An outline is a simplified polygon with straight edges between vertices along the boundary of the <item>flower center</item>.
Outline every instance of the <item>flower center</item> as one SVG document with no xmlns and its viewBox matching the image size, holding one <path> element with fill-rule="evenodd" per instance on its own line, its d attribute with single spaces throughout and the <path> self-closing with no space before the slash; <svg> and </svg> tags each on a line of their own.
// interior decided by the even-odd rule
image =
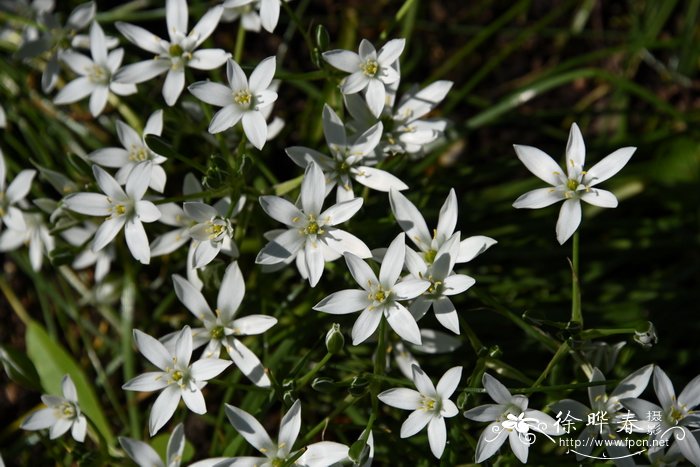
<svg viewBox="0 0 700 467">
<path fill-rule="evenodd" d="M 574 191 L 578 188 L 579 184 L 579 182 L 573 179 L 568 179 L 566 185 L 568 189 Z"/>
<path fill-rule="evenodd" d="M 379 65 L 377 61 L 372 59 L 369 59 L 363 63 L 360 67 L 364 74 L 369 77 L 374 77 L 377 73 L 379 69 Z"/>
<path fill-rule="evenodd" d="M 178 57 L 183 55 L 184 50 L 181 46 L 180 44 L 172 44 L 169 48 L 169 55 L 174 56 Z"/>
<path fill-rule="evenodd" d="M 384 290 L 381 284 L 379 287 L 371 292 L 368 297 L 371 300 L 376 304 L 381 304 L 385 302 L 389 297 L 392 291 L 388 290 Z"/>
<path fill-rule="evenodd" d="M 210 330 L 210 335 L 212 339 L 214 339 L 219 340 L 223 338 L 225 334 L 223 326 L 216 326 Z"/>
<path fill-rule="evenodd" d="M 88 77 L 91 82 L 95 84 L 106 84 L 109 80 L 109 71 L 105 67 L 98 65 L 92 65 L 88 71 Z"/>
<path fill-rule="evenodd" d="M 76 414 L 75 408 L 74 408 L 72 404 L 66 402 L 60 406 L 60 412 L 63 418 L 73 418 Z"/>
<path fill-rule="evenodd" d="M 236 91 L 233 95 L 233 99 L 235 103 L 239 105 L 244 106 L 250 107 L 252 103 L 253 97 L 252 93 L 248 89 Z"/>
<path fill-rule="evenodd" d="M 113 207 L 113 213 L 118 216 L 124 215 L 125 214 L 127 210 L 125 205 L 123 204 L 118 204 Z"/>
<path fill-rule="evenodd" d="M 171 376 L 173 380 L 174 381 L 178 382 L 179 381 L 183 378 L 183 374 L 181 371 L 177 370 L 173 372 Z"/>
<path fill-rule="evenodd" d="M 225 229 L 225 225 L 216 223 L 210 221 L 208 227 L 204 230 L 209 236 L 209 240 L 214 240 L 221 236 Z"/>
<path fill-rule="evenodd" d="M 424 253 L 424 258 L 426 262 L 426 263 L 431 264 L 434 262 L 437 252 L 436 250 L 432 249 L 431 249 Z"/>
<path fill-rule="evenodd" d="M 677 425 L 685 416 L 684 411 L 680 408 L 675 405 L 673 405 L 669 414 L 670 421 L 675 425 Z"/>
<path fill-rule="evenodd" d="M 430 397 L 426 396 L 421 396 L 421 404 L 420 408 L 426 412 L 438 412 L 440 409 L 440 404 L 434 399 Z"/>
<path fill-rule="evenodd" d="M 149 151 L 145 147 L 141 146 L 132 145 L 132 146 L 129 152 L 129 160 L 138 162 L 148 160 L 149 158 Z"/>
</svg>

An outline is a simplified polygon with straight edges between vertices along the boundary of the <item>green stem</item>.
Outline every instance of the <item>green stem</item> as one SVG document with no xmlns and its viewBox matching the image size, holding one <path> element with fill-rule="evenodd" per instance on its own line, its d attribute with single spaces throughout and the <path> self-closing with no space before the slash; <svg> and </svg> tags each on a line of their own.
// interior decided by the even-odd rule
<svg viewBox="0 0 700 467">
<path fill-rule="evenodd" d="M 325 365 L 329 361 L 332 356 L 332 353 L 326 353 L 322 360 L 317 363 L 307 374 L 300 378 L 296 388 L 297 391 L 307 385 L 311 379 L 315 377 L 315 376 Z"/>
<path fill-rule="evenodd" d="M 532 384 L 531 388 L 538 388 L 542 382 L 558 362 L 561 359 L 567 355 L 569 351 L 569 346 L 567 342 L 563 342 L 548 364 L 544 371 L 540 375 L 536 381 Z"/>
<path fill-rule="evenodd" d="M 386 363 L 386 318 L 382 315 L 379 326 L 378 335 L 378 344 L 373 367 L 373 374 L 379 377 L 383 376 Z M 372 410 L 370 420 L 367 427 L 367 431 L 371 430 L 373 421 L 378 417 L 379 410 L 378 401 L 378 394 L 381 387 L 381 380 L 378 378 L 374 378 L 370 386 L 370 391 Z"/>
<path fill-rule="evenodd" d="M 246 32 L 242 25 L 242 22 L 241 22 L 238 29 L 236 39 L 234 51 L 234 61 L 240 64 L 240 59 L 241 61 L 245 40 Z"/>
<path fill-rule="evenodd" d="M 578 322 L 582 328 L 583 326 L 583 320 L 581 306 L 581 295 L 579 277 L 579 233 L 578 231 L 574 233 L 572 244 L 572 260 L 571 264 L 572 268 L 572 308 L 571 321 Z"/>
<path fill-rule="evenodd" d="M 131 269 L 126 271 L 124 282 L 124 287 L 121 298 L 122 306 L 122 318 L 121 346 L 123 365 L 123 371 L 124 381 L 130 381 L 134 376 L 135 372 L 134 368 L 135 364 L 132 344 L 133 326 L 133 319 L 135 296 L 135 286 Z M 126 393 L 129 421 L 129 427 L 132 438 L 141 439 L 140 422 L 138 409 L 135 398 L 135 393 L 131 391 L 125 391 Z"/>
</svg>

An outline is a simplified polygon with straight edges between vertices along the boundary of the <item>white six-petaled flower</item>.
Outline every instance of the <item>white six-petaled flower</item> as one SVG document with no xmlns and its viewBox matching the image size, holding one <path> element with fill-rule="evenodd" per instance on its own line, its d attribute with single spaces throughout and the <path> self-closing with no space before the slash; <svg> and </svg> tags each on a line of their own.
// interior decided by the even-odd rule
<svg viewBox="0 0 700 467">
<path fill-rule="evenodd" d="M 413 203 L 406 198 L 403 194 L 395 190 L 390 190 L 390 203 L 395 218 L 408 237 L 420 251 L 425 262 L 429 265 L 435 260 L 437 253 L 445 242 L 454 234 L 457 223 L 458 213 L 458 207 L 456 194 L 452 188 L 440 210 L 437 227 L 431 235 L 423 216 Z M 478 235 L 461 240 L 457 257 L 454 263 L 462 263 L 470 261 L 485 251 L 497 242 L 490 237 Z"/>
<path fill-rule="evenodd" d="M 12 180 L 9 184 L 6 184 L 7 172 L 3 151 L 0 149 L 0 228 L 4 224 L 8 227 L 20 231 L 25 230 L 25 226 L 23 214 L 19 207 L 23 207 L 26 203 L 24 199 L 30 191 L 32 182 L 37 171 L 31 169 L 26 169 L 19 172 Z"/>
<path fill-rule="evenodd" d="M 70 429 L 72 437 L 79 442 L 84 442 L 87 429 L 87 420 L 81 412 L 78 401 L 76 386 L 69 375 L 65 375 L 61 382 L 63 397 L 48 395 L 43 395 L 42 400 L 47 407 L 36 411 L 29 415 L 22 423 L 20 427 L 26 430 L 34 430 L 49 429 L 49 438 L 54 439 L 64 434 Z"/>
<path fill-rule="evenodd" d="M 166 452 L 166 460 L 165 464 L 156 451 L 150 445 L 145 442 L 126 437 L 119 437 L 118 439 L 120 444 L 129 457 L 140 467 L 178 467 L 180 466 L 185 446 L 184 425 L 180 423 L 174 429 L 168 441 Z"/>
<path fill-rule="evenodd" d="M 469 419 L 481 422 L 491 422 L 482 432 L 477 444 L 475 459 L 475 463 L 481 463 L 495 454 L 507 439 L 515 456 L 523 463 L 527 463 L 529 448 L 535 435 L 528 433 L 530 429 L 548 435 L 560 436 L 565 433 L 564 429 L 550 416 L 538 410 L 528 408 L 529 401 L 527 397 L 522 395 L 512 395 L 508 389 L 495 378 L 485 372 L 482 379 L 483 386 L 488 394 L 496 403 L 478 406 L 464 412 L 464 416 Z"/>
<path fill-rule="evenodd" d="M 256 263 L 266 265 L 278 264 L 296 258 L 297 267 L 304 278 L 308 278 L 310 284 L 313 288 L 318 282 L 324 270 L 326 261 L 334 261 L 347 251 L 364 258 L 370 257 L 371 253 L 367 246 L 360 239 L 349 233 L 335 227 L 351 218 L 361 207 L 363 203 L 362 197 L 336 204 L 322 211 L 322 207 L 326 192 L 326 181 L 323 173 L 316 163 L 312 163 L 307 166 L 301 188 L 301 209 L 285 199 L 275 196 L 260 196 L 260 204 L 267 214 L 274 219 L 285 224 L 288 228 L 265 245 L 256 258 Z"/>
<path fill-rule="evenodd" d="M 231 207 L 230 198 L 224 198 L 220 200 L 213 206 L 197 201 L 185 202 L 183 206 L 183 211 L 187 219 L 192 220 L 192 224 L 188 229 L 188 234 L 192 241 L 191 249 L 193 254 L 187 267 L 198 269 L 207 265 L 222 251 L 228 255 L 234 257 L 238 255 L 238 248 L 233 238 L 234 230 L 232 220 L 242 209 L 246 200 L 245 196 L 241 196 L 235 206 Z"/>
<path fill-rule="evenodd" d="M 160 371 L 144 373 L 130 380 L 121 387 L 126 390 L 147 392 L 163 390 L 152 406 L 149 421 L 149 430 L 152 437 L 171 418 L 182 398 L 189 409 L 198 414 L 206 414 L 206 404 L 201 390 L 209 379 L 216 377 L 233 362 L 216 358 L 205 358 L 190 364 L 193 347 L 192 333 L 189 326 L 185 326 L 166 347 L 163 343 L 137 329 L 134 330 L 134 339 L 139 350 L 151 363 L 158 367 Z"/>
<path fill-rule="evenodd" d="M 153 59 L 128 65 L 119 70 L 115 76 L 116 81 L 126 83 L 141 83 L 167 72 L 162 91 L 163 96 L 168 106 L 173 106 L 177 101 L 185 85 L 185 67 L 203 70 L 210 70 L 220 67 L 230 55 L 221 49 L 210 49 L 196 50 L 214 31 L 221 17 L 223 8 L 219 6 L 209 9 L 188 34 L 188 8 L 186 0 L 166 0 L 166 19 L 169 42 L 140 27 L 127 23 L 117 22 L 116 27 L 131 43 L 157 56 Z"/>
<path fill-rule="evenodd" d="M 234 20 L 240 16 L 243 28 L 247 30 L 258 32 L 261 26 L 267 31 L 272 33 L 276 27 L 279 19 L 281 1 L 289 1 L 287 0 L 225 0 L 223 4 L 224 10 L 224 19 L 229 20 Z"/>
<path fill-rule="evenodd" d="M 336 201 L 340 202 L 349 200 L 355 197 L 352 186 L 352 179 L 370 188 L 383 192 L 408 189 L 407 185 L 390 173 L 370 166 L 377 164 L 377 160 L 371 156 L 382 135 L 382 123 L 378 122 L 356 137 L 349 139 L 346 133 L 345 125 L 335 112 L 328 105 L 324 105 L 322 122 L 325 136 L 331 155 L 330 157 L 309 148 L 294 146 L 286 149 L 287 154 L 298 165 L 304 168 L 310 163 L 315 162 L 321 167 L 329 181 L 329 189 L 337 184 L 336 195 Z"/>
<path fill-rule="evenodd" d="M 383 258 L 378 278 L 367 263 L 352 253 L 345 253 L 346 262 L 353 277 L 362 289 L 349 289 L 336 292 L 328 296 L 313 307 L 316 310 L 333 314 L 347 314 L 362 310 L 352 329 L 353 346 L 363 342 L 375 332 L 384 317 L 394 331 L 403 339 L 411 343 L 421 345 L 420 331 L 415 320 L 404 306 L 399 301 L 412 299 L 424 292 L 430 285 L 429 281 L 413 278 L 399 281 L 404 263 L 406 247 L 404 234 L 400 233 L 392 242 Z"/>
<path fill-rule="evenodd" d="M 228 59 L 227 64 L 227 75 L 229 86 L 208 81 L 197 82 L 188 87 L 189 91 L 199 99 L 209 104 L 222 107 L 214 116 L 210 123 L 208 131 L 213 134 L 218 133 L 232 127 L 241 121 L 244 133 L 250 142 L 258 149 L 262 149 L 267 139 L 268 128 L 265 116 L 262 111 L 274 103 L 277 98 L 277 93 L 271 89 L 271 83 L 275 73 L 276 66 L 275 57 L 273 56 L 265 59 L 255 68 L 248 79 L 242 69 L 235 61 Z"/>
<path fill-rule="evenodd" d="M 89 107 L 92 115 L 96 117 L 103 111 L 108 99 L 110 91 L 115 94 L 124 96 L 135 93 L 137 89 L 135 85 L 116 82 L 114 78 L 114 74 L 120 66 L 123 58 L 124 50 L 120 48 L 108 53 L 107 45 L 104 32 L 97 22 L 93 22 L 90 31 L 90 47 L 92 59 L 73 51 L 66 51 L 61 54 L 60 59 L 80 76 L 67 84 L 61 89 L 54 99 L 55 104 L 66 104 L 76 102 L 90 95 Z"/>
<path fill-rule="evenodd" d="M 153 203 L 142 199 L 150 183 L 152 164 L 149 160 L 138 164 L 131 172 L 126 182 L 125 191 L 112 176 L 98 166 L 93 166 L 93 172 L 98 185 L 104 194 L 96 193 L 75 193 L 68 196 L 63 201 L 67 208 L 78 213 L 95 216 L 108 216 L 96 231 L 92 246 L 93 251 L 97 252 L 109 244 L 124 227 L 125 238 L 130 251 L 137 260 L 146 265 L 150 262 L 150 251 L 148 239 L 142 222 L 154 222 L 160 217 L 161 213 Z"/>
<path fill-rule="evenodd" d="M 557 239 L 561 245 L 572 236 L 581 222 L 581 200 L 593 205 L 606 208 L 615 208 L 618 203 L 614 193 L 593 187 L 612 177 L 624 167 L 635 152 L 636 147 L 624 147 L 615 151 L 586 171 L 583 167 L 585 162 L 585 145 L 580 130 L 574 122 L 570 130 L 566 151 L 566 172 L 550 156 L 535 147 L 520 145 L 513 145 L 518 157 L 530 172 L 553 187 L 532 190 L 519 197 L 512 205 L 516 208 L 524 208 L 533 209 L 542 208 L 563 200 L 556 228 Z"/>
<path fill-rule="evenodd" d="M 192 329 L 193 345 L 195 349 L 206 344 L 202 358 L 219 358 L 222 346 L 239 369 L 256 385 L 265 387 L 271 384 L 258 357 L 238 339 L 244 336 L 262 334 L 277 323 L 277 318 L 258 314 L 237 318 L 236 313 L 245 294 L 245 284 L 238 264 L 234 261 L 227 267 L 219 290 L 216 309 L 212 311 L 200 291 L 188 281 L 180 276 L 173 275 L 175 291 L 180 301 L 203 323 L 205 327 Z"/>
<path fill-rule="evenodd" d="M 379 394 L 378 398 L 387 405 L 401 409 L 413 411 L 402 425 L 400 434 L 401 438 L 409 437 L 419 432 L 427 425 L 429 443 L 433 455 L 439 459 L 443 454 L 447 439 L 446 428 L 444 419 L 454 417 L 458 412 L 458 407 L 449 399 L 457 388 L 463 371 L 461 366 L 453 367 L 444 374 L 435 387 L 430 379 L 417 365 L 412 365 L 413 381 L 418 391 L 405 388 L 393 388 Z"/>
<path fill-rule="evenodd" d="M 274 467 L 272 466 L 292 465 L 298 467 L 323 467 L 335 465 L 345 459 L 348 454 L 348 447 L 340 443 L 325 441 L 314 443 L 305 447 L 304 453 L 297 457 L 293 463 L 286 463 L 296 455 L 293 449 L 301 427 L 301 404 L 298 399 L 281 419 L 278 437 L 276 443 L 272 440 L 266 430 L 254 417 L 244 410 L 228 404 L 225 405 L 225 412 L 230 422 L 240 435 L 266 457 L 233 457 L 222 462 L 216 467 L 233 466 L 252 466 L 256 465 Z"/>
<path fill-rule="evenodd" d="M 351 51 L 337 49 L 323 53 L 323 58 L 334 67 L 350 74 L 341 82 L 341 93 L 346 94 L 353 94 L 365 90 L 365 98 L 370 111 L 375 117 L 379 117 L 386 104 L 386 90 L 385 86 L 398 81 L 400 77 L 399 72 L 392 65 L 396 62 L 403 51 L 405 44 L 405 39 L 394 39 L 389 41 L 377 52 L 374 46 L 364 38 L 359 45 L 359 54 Z"/>
<path fill-rule="evenodd" d="M 163 110 L 156 110 L 148 119 L 143 131 L 143 135 L 139 135 L 137 131 L 128 125 L 120 121 L 116 122 L 117 136 L 123 147 L 122 148 L 114 147 L 102 148 L 93 152 L 88 156 L 91 161 L 101 166 L 119 169 L 115 175 L 115 179 L 123 186 L 134 168 L 139 162 L 149 161 L 153 162 L 149 187 L 162 194 L 167 179 L 165 171 L 161 166 L 167 159 L 149 148 L 145 141 L 145 137 L 150 134 L 160 136 L 163 128 Z"/>
</svg>

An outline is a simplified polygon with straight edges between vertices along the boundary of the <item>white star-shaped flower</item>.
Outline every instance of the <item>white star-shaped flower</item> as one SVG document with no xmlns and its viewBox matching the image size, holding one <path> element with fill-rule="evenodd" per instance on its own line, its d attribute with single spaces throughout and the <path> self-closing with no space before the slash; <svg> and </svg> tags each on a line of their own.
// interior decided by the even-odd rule
<svg viewBox="0 0 700 467">
<path fill-rule="evenodd" d="M 20 212 L 22 219 L 20 224 L 22 228 L 16 228 L 15 224 L 8 224 L 8 228 L 0 234 L 0 252 L 5 252 L 14 250 L 26 244 L 29 248 L 29 257 L 31 266 L 34 271 L 40 271 L 43 263 L 44 254 L 48 254 L 54 249 L 55 243 L 43 216 L 38 213 L 29 212 L 29 213 Z"/>
<path fill-rule="evenodd" d="M 449 399 L 457 388 L 463 371 L 461 366 L 453 367 L 442 376 L 436 387 L 424 372 L 418 366 L 412 365 L 413 381 L 418 391 L 405 388 L 393 388 L 379 394 L 378 398 L 387 405 L 401 409 L 413 411 L 402 425 L 400 436 L 404 438 L 412 436 L 420 431 L 427 425 L 429 442 L 432 453 L 438 459 L 442 456 L 447 440 L 446 428 L 444 419 L 454 417 L 458 412 L 458 407 Z"/>
<path fill-rule="evenodd" d="M 262 334 L 277 323 L 277 318 L 263 315 L 253 315 L 237 318 L 236 313 L 245 294 L 245 284 L 238 265 L 235 261 L 227 267 L 219 290 L 216 310 L 212 311 L 200 291 L 182 276 L 173 275 L 175 291 L 179 299 L 191 313 L 203 322 L 204 328 L 194 328 L 192 332 L 195 349 L 206 344 L 203 358 L 219 358 L 222 346 L 236 365 L 255 385 L 267 387 L 271 384 L 258 357 L 238 339 L 244 336 Z"/>
<path fill-rule="evenodd" d="M 202 268 L 208 264 L 222 251 L 228 255 L 234 257 L 238 255 L 238 248 L 233 239 L 234 228 L 232 220 L 243 208 L 246 198 L 242 195 L 231 211 L 229 198 L 223 198 L 213 206 L 200 202 L 186 202 L 183 206 L 183 211 L 187 219 L 191 220 L 192 224 L 187 231 L 189 236 L 193 241 L 191 246 L 192 256 L 190 266 L 195 269 Z"/>
<path fill-rule="evenodd" d="M 198 414 L 206 414 L 206 404 L 201 390 L 209 379 L 216 377 L 233 362 L 215 358 L 205 358 L 190 364 L 193 347 L 192 333 L 189 326 L 185 326 L 172 341 L 169 348 L 154 338 L 136 329 L 134 331 L 134 339 L 139 350 L 151 363 L 158 367 L 160 371 L 144 373 L 130 380 L 121 387 L 126 390 L 148 392 L 162 390 L 152 407 L 149 419 L 149 430 L 152 437 L 171 418 L 182 398 L 189 409 Z"/>
<path fill-rule="evenodd" d="M 426 263 L 430 265 L 435 259 L 438 251 L 449 238 L 454 234 L 457 223 L 458 211 L 457 198 L 453 188 L 449 194 L 440 210 L 437 227 L 431 236 L 426 223 L 420 211 L 401 192 L 390 190 L 390 203 L 395 218 L 408 237 L 420 251 Z M 455 263 L 462 263 L 470 261 L 496 243 L 494 239 L 484 236 L 472 236 L 461 241 Z"/>
<path fill-rule="evenodd" d="M 481 422 L 491 422 L 482 432 L 478 441 L 475 456 L 475 461 L 478 465 L 493 456 L 507 439 L 515 456 L 523 463 L 527 462 L 531 440 L 527 433 L 530 429 L 548 435 L 560 436 L 565 433 L 564 429 L 550 416 L 538 410 L 528 409 L 529 399 L 523 395 L 512 395 L 508 389 L 495 378 L 485 372 L 481 381 L 488 395 L 497 403 L 478 406 L 464 412 L 464 416 L 469 419 Z M 527 431 L 522 424 L 528 424 Z"/>
<path fill-rule="evenodd" d="M 8 185 L 6 184 L 7 172 L 4 157 L 4 155 L 0 149 L 0 227 L 4 224 L 8 227 L 22 232 L 26 228 L 21 210 L 17 206 L 26 207 L 26 203 L 24 199 L 30 191 L 33 179 L 37 172 L 32 169 L 27 169 L 23 170 L 16 175 Z"/>
<path fill-rule="evenodd" d="M 153 203 L 142 199 L 150 183 L 152 163 L 147 161 L 139 164 L 131 171 L 124 190 L 114 178 L 98 166 L 93 166 L 93 171 L 98 185 L 104 194 L 96 193 L 75 193 L 66 197 L 63 201 L 67 208 L 78 213 L 95 216 L 108 216 L 96 231 L 92 246 L 92 251 L 96 252 L 108 245 L 124 227 L 126 241 L 130 251 L 137 260 L 146 265 L 150 262 L 150 251 L 148 239 L 142 222 L 154 222 L 160 217 L 161 213 Z"/>
<path fill-rule="evenodd" d="M 383 118 L 384 130 L 378 149 L 382 154 L 414 154 L 419 155 L 425 152 L 426 146 L 435 141 L 443 134 L 447 126 L 447 120 L 440 118 L 423 118 L 437 106 L 446 96 L 454 83 L 442 80 L 434 82 L 422 89 L 415 86 L 400 99 L 398 105 L 394 104 L 393 96 L 388 88 L 387 97 L 390 101 L 384 109 L 384 113 L 387 118 Z M 361 130 L 368 128 L 377 122 L 377 118 L 369 110 L 364 100 L 356 94 L 344 95 L 345 106 L 352 117 L 351 125 Z"/>
<path fill-rule="evenodd" d="M 383 259 L 378 278 L 366 262 L 350 252 L 344 254 L 349 270 L 361 289 L 348 289 L 333 293 L 314 306 L 315 310 L 333 314 L 347 314 L 362 310 L 352 329 L 353 345 L 358 345 L 371 336 L 379 326 L 381 320 L 385 318 L 394 331 L 403 339 L 414 344 L 421 345 L 420 331 L 414 318 L 400 302 L 414 298 L 423 293 L 430 286 L 430 282 L 415 278 L 410 278 L 399 281 L 405 258 L 405 236 L 402 232 L 391 243 Z"/>
<path fill-rule="evenodd" d="M 224 17 L 228 22 L 240 17 L 243 28 L 250 31 L 259 32 L 261 27 L 267 31 L 272 33 L 276 27 L 279 19 L 281 0 L 227 0 L 223 2 L 224 12 Z"/>
<path fill-rule="evenodd" d="M 615 151 L 586 171 L 583 167 L 585 162 L 585 146 L 580 130 L 574 122 L 570 130 L 566 151 L 566 172 L 550 156 L 538 149 L 530 146 L 514 145 L 516 153 L 527 169 L 539 178 L 553 186 L 529 191 L 518 198 L 512 205 L 516 208 L 524 208 L 533 209 L 542 208 L 563 200 L 556 228 L 557 239 L 561 245 L 572 236 L 579 226 L 581 219 L 581 200 L 598 207 L 613 208 L 618 204 L 617 198 L 611 192 L 593 187 L 613 176 L 625 166 L 635 151 L 636 147 L 625 147 Z"/>
<path fill-rule="evenodd" d="M 169 42 L 140 27 L 127 23 L 117 22 L 116 27 L 130 42 L 147 51 L 156 54 L 155 58 L 125 66 L 115 76 L 116 81 L 127 83 L 141 83 L 167 72 L 162 91 L 163 96 L 168 106 L 173 106 L 177 101 L 185 85 L 185 67 L 203 70 L 209 70 L 221 67 L 230 54 L 221 49 L 210 49 L 196 50 L 214 31 L 221 17 L 223 8 L 219 6 L 209 9 L 188 34 L 188 8 L 186 0 L 166 0 L 166 19 Z"/>
<path fill-rule="evenodd" d="M 216 467 L 235 466 L 251 466 L 256 465 L 265 466 L 292 465 L 298 467 L 323 467 L 335 465 L 345 459 L 348 454 L 348 447 L 339 443 L 324 441 L 312 444 L 306 447 L 303 454 L 297 458 L 293 463 L 287 464 L 288 459 L 296 457 L 293 448 L 301 427 L 301 404 L 298 399 L 281 419 L 278 438 L 275 443 L 262 425 L 250 413 L 231 405 L 225 403 L 225 412 L 230 422 L 242 437 L 266 457 L 233 457 L 222 462 Z"/>
<path fill-rule="evenodd" d="M 285 199 L 275 196 L 260 196 L 260 204 L 267 214 L 274 219 L 285 224 L 289 228 L 273 238 L 259 253 L 255 262 L 264 265 L 280 264 L 296 257 L 298 268 L 303 277 L 308 278 L 312 288 L 317 284 L 324 270 L 326 261 L 333 261 L 348 251 L 365 259 L 371 256 L 371 252 L 362 240 L 347 232 L 339 229 L 335 226 L 348 220 L 360 209 L 363 203 L 362 197 L 336 204 L 322 211 L 322 207 L 326 192 L 326 181 L 323 173 L 316 163 L 312 163 L 307 166 L 301 188 L 301 209 Z"/>
<path fill-rule="evenodd" d="M 445 327 L 456 334 L 460 333 L 458 316 L 455 306 L 449 297 L 456 295 L 465 291 L 475 284 L 475 279 L 464 274 L 457 274 L 452 271 L 459 254 L 460 247 L 459 232 L 456 232 L 440 247 L 432 264 L 428 264 L 421 255 L 406 247 L 406 264 L 409 271 L 415 277 L 430 281 L 431 286 L 410 305 L 409 310 L 416 320 L 422 318 L 431 306 L 438 321 Z"/>
<path fill-rule="evenodd" d="M 73 51 L 66 51 L 60 54 L 61 60 L 75 72 L 79 77 L 65 85 L 54 98 L 54 104 L 66 104 L 76 102 L 90 95 L 89 107 L 92 115 L 96 117 L 103 111 L 108 99 L 110 91 L 115 94 L 123 96 L 133 94 L 137 91 L 136 85 L 115 82 L 113 75 L 120 66 L 123 58 L 124 50 L 120 48 L 108 53 L 107 45 L 104 32 L 97 22 L 93 22 L 90 31 L 90 47 L 92 59 Z"/>
<path fill-rule="evenodd" d="M 258 149 L 262 149 L 267 139 L 268 128 L 265 115 L 262 111 L 273 104 L 277 98 L 277 93 L 273 90 L 271 85 L 276 69 L 275 56 L 265 59 L 255 68 L 248 79 L 239 65 L 230 58 L 227 62 L 227 70 L 228 86 L 208 81 L 203 81 L 192 84 L 188 89 L 199 99 L 209 104 L 222 107 L 214 116 L 209 126 L 208 131 L 213 134 L 218 133 L 232 127 L 241 121 L 244 132 L 250 142 Z"/>
<path fill-rule="evenodd" d="M 55 439 L 70 430 L 73 438 L 80 443 L 84 441 L 87 429 L 87 421 L 79 406 L 76 387 L 69 375 L 65 375 L 61 382 L 63 397 L 48 395 L 43 395 L 41 399 L 47 407 L 36 411 L 29 415 L 22 423 L 20 428 L 27 430 L 36 430 L 49 429 L 50 439 Z"/>
<path fill-rule="evenodd" d="M 329 183 L 328 190 L 337 184 L 336 201 L 340 202 L 349 200 L 355 197 L 352 186 L 352 180 L 370 188 L 383 192 L 408 189 L 407 185 L 393 175 L 383 170 L 371 167 L 378 162 L 371 156 L 382 135 L 382 123 L 378 122 L 354 138 L 348 139 L 346 132 L 345 125 L 335 112 L 328 105 L 324 105 L 323 116 L 323 125 L 325 137 L 330 151 L 331 157 L 309 148 L 295 146 L 287 148 L 286 152 L 295 163 L 304 168 L 310 163 L 314 162 L 318 164 L 327 176 Z"/>
<path fill-rule="evenodd" d="M 341 82 L 341 93 L 346 94 L 353 94 L 365 90 L 365 99 L 372 114 L 378 118 L 381 114 L 386 104 L 386 90 L 385 86 L 398 81 L 400 77 L 399 73 L 393 65 L 402 53 L 405 45 L 405 39 L 394 39 L 387 42 L 378 53 L 370 42 L 363 38 L 359 47 L 359 54 L 351 51 L 337 49 L 323 53 L 323 58 L 334 67 L 351 74 Z"/>
<path fill-rule="evenodd" d="M 160 136 L 163 128 L 163 110 L 156 110 L 148 119 L 143 131 L 143 135 L 139 135 L 137 131 L 121 121 L 116 122 L 117 135 L 123 148 L 114 147 L 102 148 L 90 153 L 88 158 L 93 162 L 101 166 L 119 169 L 115 175 L 115 179 L 123 186 L 134 168 L 139 162 L 149 161 L 153 162 L 149 187 L 162 194 L 166 181 L 166 174 L 161 165 L 168 159 L 149 148 L 145 141 L 145 137 L 150 134 Z"/>
<path fill-rule="evenodd" d="M 181 463 L 186 441 L 184 434 L 184 427 L 181 422 L 174 429 L 168 441 L 166 451 L 166 462 L 163 462 L 159 455 L 150 445 L 145 442 L 126 437 L 119 437 L 118 439 L 120 444 L 129 457 L 140 467 L 179 467 Z"/>
</svg>

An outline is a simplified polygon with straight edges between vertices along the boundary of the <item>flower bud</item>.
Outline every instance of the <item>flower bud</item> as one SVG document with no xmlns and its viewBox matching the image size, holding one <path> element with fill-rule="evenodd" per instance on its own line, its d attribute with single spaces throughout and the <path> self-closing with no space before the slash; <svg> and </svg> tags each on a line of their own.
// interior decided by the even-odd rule
<svg viewBox="0 0 700 467">
<path fill-rule="evenodd" d="M 311 385 L 313 389 L 319 392 L 324 393 L 331 393 L 335 391 L 336 387 L 335 383 L 333 379 L 328 377 L 318 377 L 313 380 Z"/>
<path fill-rule="evenodd" d="M 330 36 L 328 31 L 323 25 L 319 24 L 316 28 L 315 33 L 315 39 L 316 45 L 322 52 L 328 49 L 330 41 Z"/>
<path fill-rule="evenodd" d="M 333 355 L 337 355 L 343 350 L 344 346 L 344 337 L 340 329 L 340 324 L 334 323 L 331 328 L 326 335 L 325 342 L 326 348 L 328 352 Z"/>
<path fill-rule="evenodd" d="M 356 397 L 360 397 L 365 394 L 369 386 L 369 382 L 367 378 L 361 377 L 354 377 L 348 390 L 350 394 Z"/>
</svg>

